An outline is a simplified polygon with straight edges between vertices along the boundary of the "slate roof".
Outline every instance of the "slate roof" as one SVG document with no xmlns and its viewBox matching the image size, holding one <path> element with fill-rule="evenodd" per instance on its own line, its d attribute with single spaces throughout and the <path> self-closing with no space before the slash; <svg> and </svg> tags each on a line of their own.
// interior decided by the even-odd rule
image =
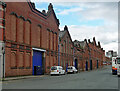
<svg viewBox="0 0 120 91">
<path fill-rule="evenodd" d="M 65 35 L 66 31 L 59 31 L 59 37 L 61 38 Z"/>
</svg>

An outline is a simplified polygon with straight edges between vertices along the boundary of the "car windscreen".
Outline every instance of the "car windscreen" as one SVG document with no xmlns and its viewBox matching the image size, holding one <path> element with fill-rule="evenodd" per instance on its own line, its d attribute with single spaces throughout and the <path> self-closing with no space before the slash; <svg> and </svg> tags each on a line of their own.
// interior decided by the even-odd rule
<svg viewBox="0 0 120 91">
<path fill-rule="evenodd" d="M 120 58 L 117 58 L 117 63 L 120 64 Z"/>
<path fill-rule="evenodd" d="M 57 70 L 57 67 L 51 67 L 51 70 Z"/>
<path fill-rule="evenodd" d="M 68 67 L 67 69 L 72 69 L 72 67 Z"/>
</svg>

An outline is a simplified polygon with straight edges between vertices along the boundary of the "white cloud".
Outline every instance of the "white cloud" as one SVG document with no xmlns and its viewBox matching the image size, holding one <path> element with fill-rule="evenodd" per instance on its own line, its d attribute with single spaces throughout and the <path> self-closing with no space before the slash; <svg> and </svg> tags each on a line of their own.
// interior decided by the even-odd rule
<svg viewBox="0 0 120 91">
<path fill-rule="evenodd" d="M 66 9 L 62 11 L 60 13 L 56 13 L 59 15 L 64 15 L 75 12 L 79 12 L 83 10 L 84 9 L 77 7 L 79 8 L 76 8 Z"/>
</svg>

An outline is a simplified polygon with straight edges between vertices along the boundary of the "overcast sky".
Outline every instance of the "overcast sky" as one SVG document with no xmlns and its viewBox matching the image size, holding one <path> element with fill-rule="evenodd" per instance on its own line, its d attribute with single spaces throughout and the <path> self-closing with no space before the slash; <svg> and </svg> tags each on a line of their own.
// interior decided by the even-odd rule
<svg viewBox="0 0 120 91">
<path fill-rule="evenodd" d="M 53 2 L 53 5 L 56 15 L 60 22 L 60 29 L 63 30 L 65 25 L 67 25 L 71 36 L 73 41 L 76 39 L 80 41 L 82 41 L 86 38 L 87 39 L 91 39 L 92 42 L 93 37 L 95 37 L 97 42 L 100 41 L 101 43 L 101 45 L 105 51 L 111 50 L 118 51 L 118 3 L 116 2 Z M 41 11 L 43 10 L 43 9 L 47 11 L 49 3 L 50 2 L 36 2 L 36 8 Z"/>
</svg>

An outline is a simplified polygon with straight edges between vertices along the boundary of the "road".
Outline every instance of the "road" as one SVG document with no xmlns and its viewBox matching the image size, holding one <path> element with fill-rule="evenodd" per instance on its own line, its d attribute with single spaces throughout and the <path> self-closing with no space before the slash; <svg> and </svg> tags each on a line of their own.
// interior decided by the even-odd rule
<svg viewBox="0 0 120 91">
<path fill-rule="evenodd" d="M 111 72 L 111 66 L 106 66 L 101 69 L 94 70 L 90 71 L 81 72 L 76 74 L 68 74 L 60 76 L 45 76 L 38 78 L 33 78 L 17 80 L 7 81 L 3 82 L 3 89 L 118 89 L 118 77 L 116 75 L 112 75 Z"/>
</svg>

